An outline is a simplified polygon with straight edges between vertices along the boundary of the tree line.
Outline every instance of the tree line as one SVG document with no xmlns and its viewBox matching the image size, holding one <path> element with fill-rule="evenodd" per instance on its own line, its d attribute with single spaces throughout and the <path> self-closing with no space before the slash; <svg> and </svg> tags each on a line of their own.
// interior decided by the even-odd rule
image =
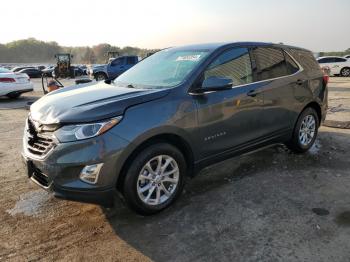
<svg viewBox="0 0 350 262">
<path fill-rule="evenodd" d="M 56 42 L 47 42 L 38 40 L 34 38 L 13 41 L 6 44 L 0 44 L 0 63 L 55 63 L 55 54 L 60 53 L 71 53 L 73 56 L 73 63 L 82 63 L 86 64 L 105 63 L 107 59 L 107 52 L 111 51 L 115 51 L 122 55 L 133 55 L 144 56 L 153 50 L 127 46 L 122 48 L 105 43 L 100 44 L 90 47 L 86 46 L 72 47 L 61 46 Z"/>
<path fill-rule="evenodd" d="M 350 53 L 350 48 L 346 49 L 345 51 L 341 51 L 325 52 L 321 52 L 320 51 L 319 56 L 342 56 L 349 55 Z"/>
<path fill-rule="evenodd" d="M 100 44 L 90 47 L 86 46 L 72 47 L 61 46 L 56 42 L 47 42 L 38 40 L 34 38 L 29 38 L 10 42 L 6 44 L 0 44 L 0 63 L 55 63 L 55 54 L 60 53 L 71 53 L 73 56 L 73 63 L 82 63 L 86 64 L 105 63 L 107 59 L 106 55 L 108 51 L 115 51 L 122 55 L 137 55 L 142 57 L 155 50 L 144 49 L 129 46 L 122 48 L 105 43 Z M 319 56 L 326 56 L 330 55 L 337 56 L 342 56 L 350 54 L 350 47 L 347 50 L 338 52 L 320 52 Z"/>
</svg>

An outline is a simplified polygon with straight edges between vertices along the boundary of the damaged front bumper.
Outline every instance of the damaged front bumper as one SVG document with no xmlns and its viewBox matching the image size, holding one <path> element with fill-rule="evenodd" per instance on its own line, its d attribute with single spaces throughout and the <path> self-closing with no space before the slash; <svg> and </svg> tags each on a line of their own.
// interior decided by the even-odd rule
<svg viewBox="0 0 350 262">
<path fill-rule="evenodd" d="M 116 183 L 119 174 L 116 171 L 119 157 L 123 150 L 129 143 L 125 140 L 115 135 L 111 131 L 100 136 L 85 140 L 66 143 L 57 143 L 46 155 L 38 157 L 34 155 L 28 149 L 26 137 L 23 140 L 23 150 L 22 154 L 25 167 L 27 171 L 28 178 L 41 187 L 49 191 L 53 192 L 55 196 L 59 198 L 77 201 L 100 204 L 106 206 L 111 206 L 116 192 Z M 99 163 L 103 163 L 97 181 L 93 184 L 82 181 L 80 176 L 83 169 L 88 165 L 93 165 Z"/>
</svg>

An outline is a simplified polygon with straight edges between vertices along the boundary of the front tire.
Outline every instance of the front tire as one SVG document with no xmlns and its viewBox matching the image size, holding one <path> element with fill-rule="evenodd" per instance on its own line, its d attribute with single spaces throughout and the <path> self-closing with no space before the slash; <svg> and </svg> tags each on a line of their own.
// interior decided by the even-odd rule
<svg viewBox="0 0 350 262">
<path fill-rule="evenodd" d="M 349 77 L 350 75 L 350 68 L 349 67 L 345 67 L 347 68 L 343 68 L 340 72 L 340 75 L 344 77 Z"/>
<path fill-rule="evenodd" d="M 96 81 L 103 81 L 107 79 L 107 78 L 106 74 L 102 73 L 96 73 L 95 78 Z"/>
<path fill-rule="evenodd" d="M 144 215 L 149 215 L 157 213 L 171 205 L 178 197 L 181 193 L 184 185 L 184 179 L 187 168 L 185 159 L 182 153 L 175 147 L 166 143 L 159 143 L 148 147 L 142 151 L 134 158 L 127 171 L 123 186 L 123 193 L 125 200 L 129 207 L 138 213 Z"/>
<path fill-rule="evenodd" d="M 311 148 L 315 141 L 318 133 L 319 122 L 319 118 L 317 113 L 314 108 L 308 107 L 301 113 L 299 117 L 295 126 L 291 140 L 286 144 L 289 149 L 296 153 L 303 153 L 307 151 Z"/>
</svg>

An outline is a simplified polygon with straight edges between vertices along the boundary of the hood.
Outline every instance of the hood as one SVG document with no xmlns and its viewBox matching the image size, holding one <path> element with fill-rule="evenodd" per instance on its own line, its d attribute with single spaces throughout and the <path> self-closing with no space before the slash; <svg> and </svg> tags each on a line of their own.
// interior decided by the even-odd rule
<svg viewBox="0 0 350 262">
<path fill-rule="evenodd" d="M 63 88 L 46 95 L 31 105 L 30 110 L 31 118 L 36 121 L 43 124 L 59 124 L 80 123 L 97 121 L 117 116 L 122 115 L 127 108 L 131 106 L 161 98 L 168 94 L 171 91 L 167 89 L 142 89 L 118 87 L 101 82 L 92 84 L 84 84 Z"/>
</svg>

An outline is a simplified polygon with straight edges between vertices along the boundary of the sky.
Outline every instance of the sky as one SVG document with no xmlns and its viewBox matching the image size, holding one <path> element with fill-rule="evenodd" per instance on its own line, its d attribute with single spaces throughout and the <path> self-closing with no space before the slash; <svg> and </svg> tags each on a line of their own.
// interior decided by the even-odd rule
<svg viewBox="0 0 350 262">
<path fill-rule="evenodd" d="M 349 26 L 350 8 L 350 0 L 219 0 L 88 0 L 15 0 L 5 0 L 0 2 L 0 43 L 6 43 L 15 40 L 32 37 L 45 41 L 55 41 L 64 46 L 90 46 L 102 43 L 107 43 L 118 46 L 135 46 L 143 48 L 162 48 L 197 43 L 245 41 L 260 41 L 290 44 L 307 48 L 315 52 L 324 51 L 342 51 L 350 47 L 350 30 Z"/>
</svg>

